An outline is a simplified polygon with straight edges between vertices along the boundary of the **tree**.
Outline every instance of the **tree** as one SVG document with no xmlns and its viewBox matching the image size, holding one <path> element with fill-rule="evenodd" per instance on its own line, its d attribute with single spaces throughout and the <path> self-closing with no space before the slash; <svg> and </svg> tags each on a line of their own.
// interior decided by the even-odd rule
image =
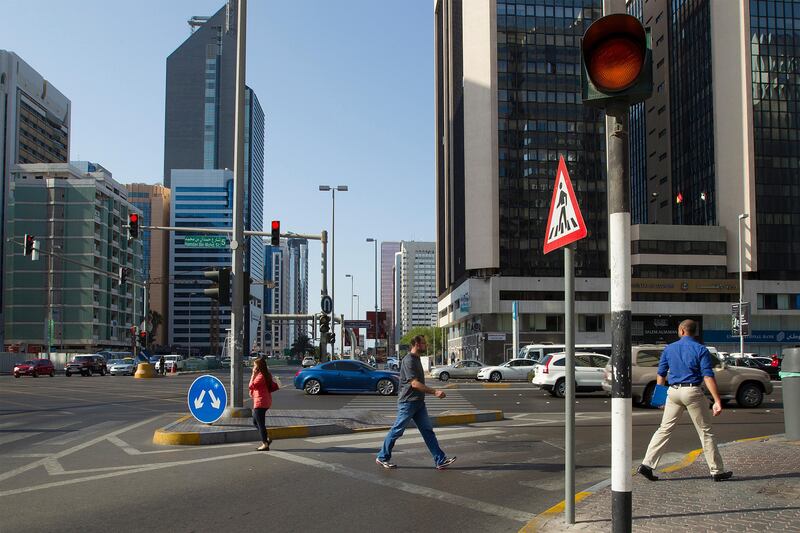
<svg viewBox="0 0 800 533">
<path fill-rule="evenodd" d="M 151 309 L 148 313 L 148 317 L 147 321 L 151 323 L 151 329 L 149 333 L 150 344 L 153 344 L 159 327 L 163 324 L 163 318 L 161 314 Z"/>
<path fill-rule="evenodd" d="M 444 330 L 440 328 L 419 326 L 411 329 L 401 338 L 400 343 L 402 345 L 410 345 L 412 339 L 418 335 L 422 335 L 425 337 L 429 355 L 434 355 L 434 336 L 435 338 L 435 346 L 437 354 L 441 354 L 444 340 Z"/>
<path fill-rule="evenodd" d="M 291 347 L 291 354 L 295 356 L 302 356 L 308 353 L 313 353 L 315 348 L 312 344 L 308 336 L 304 334 L 300 334 L 296 339 Z"/>
</svg>

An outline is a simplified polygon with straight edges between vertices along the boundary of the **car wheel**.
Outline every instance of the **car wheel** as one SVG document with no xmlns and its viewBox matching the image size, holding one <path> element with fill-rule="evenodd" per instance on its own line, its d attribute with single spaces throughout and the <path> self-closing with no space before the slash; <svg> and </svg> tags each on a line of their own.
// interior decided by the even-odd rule
<svg viewBox="0 0 800 533">
<path fill-rule="evenodd" d="M 736 396 L 737 402 L 741 407 L 748 408 L 754 408 L 759 406 L 763 400 L 763 392 L 759 386 L 751 382 L 742 384 L 739 388 Z"/>
<path fill-rule="evenodd" d="M 450 376 L 448 372 L 441 372 L 439 376 L 439 378 L 440 380 L 445 382 L 449 380 L 450 378 Z"/>
<path fill-rule="evenodd" d="M 500 382 L 502 378 L 502 377 L 501 373 L 499 371 L 495 371 L 490 374 L 489 379 L 492 382 Z"/>
<path fill-rule="evenodd" d="M 321 384 L 318 380 L 314 379 L 309 379 L 304 386 L 304 390 L 306 394 L 311 395 L 316 395 L 320 393 L 321 389 Z"/>
<path fill-rule="evenodd" d="M 54 377 L 55 375 L 55 371 L 53 370 L 52 369 L 49 375 L 50 377 Z"/>
<path fill-rule="evenodd" d="M 105 376 L 106 374 L 106 370 L 103 368 L 101 368 L 99 373 L 100 373 L 101 376 Z"/>
<path fill-rule="evenodd" d="M 14 377 L 16 378 L 20 378 L 20 374 L 18 373 L 14 373 Z"/>
<path fill-rule="evenodd" d="M 377 384 L 377 392 L 384 396 L 389 396 L 395 393 L 395 384 L 389 379 L 380 379 Z"/>
<path fill-rule="evenodd" d="M 66 377 L 70 377 L 71 375 L 71 371 L 70 373 L 67 369 L 67 371 L 65 371 L 65 375 Z"/>
<path fill-rule="evenodd" d="M 566 394 L 566 387 L 565 380 L 562 378 L 557 381 L 555 385 L 553 390 L 555 397 L 564 398 Z"/>
<path fill-rule="evenodd" d="M 652 408 L 651 403 L 655 389 L 655 383 L 649 383 L 646 388 L 644 392 L 642 398 L 641 406 L 648 408 Z"/>
<path fill-rule="evenodd" d="M 31 374 L 32 376 L 32 377 L 36 378 L 38 377 L 38 373 L 35 369 L 34 372 L 33 370 Z"/>
</svg>

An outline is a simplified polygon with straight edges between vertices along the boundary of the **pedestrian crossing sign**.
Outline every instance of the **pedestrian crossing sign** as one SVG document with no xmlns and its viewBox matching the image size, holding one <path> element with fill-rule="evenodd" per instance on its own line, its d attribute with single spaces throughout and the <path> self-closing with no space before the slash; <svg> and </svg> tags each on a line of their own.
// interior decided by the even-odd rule
<svg viewBox="0 0 800 533">
<path fill-rule="evenodd" d="M 563 156 L 560 156 L 557 174 L 547 221 L 544 245 L 544 254 L 548 253 L 583 238 L 587 236 L 587 228 L 579 208 Z"/>
</svg>

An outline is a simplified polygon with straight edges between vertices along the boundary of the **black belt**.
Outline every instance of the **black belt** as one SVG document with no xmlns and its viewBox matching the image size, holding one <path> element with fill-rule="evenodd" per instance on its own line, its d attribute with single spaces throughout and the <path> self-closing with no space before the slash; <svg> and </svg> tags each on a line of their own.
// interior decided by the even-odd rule
<svg viewBox="0 0 800 533">
<path fill-rule="evenodd" d="M 674 388 L 693 387 L 697 387 L 701 385 L 701 383 L 678 383 L 674 384 L 669 385 Z"/>
</svg>

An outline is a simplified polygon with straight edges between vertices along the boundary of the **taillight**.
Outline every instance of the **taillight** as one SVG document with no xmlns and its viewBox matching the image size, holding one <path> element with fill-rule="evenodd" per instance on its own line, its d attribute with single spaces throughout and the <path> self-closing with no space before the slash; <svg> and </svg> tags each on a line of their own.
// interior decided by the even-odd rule
<svg viewBox="0 0 800 533">
<path fill-rule="evenodd" d="M 295 375 L 295 377 L 298 376 L 301 371 L 299 370 L 298 370 Z"/>
<path fill-rule="evenodd" d="M 548 374 L 549 372 L 549 367 L 552 360 L 552 357 L 548 359 L 542 371 L 544 374 Z"/>
</svg>

